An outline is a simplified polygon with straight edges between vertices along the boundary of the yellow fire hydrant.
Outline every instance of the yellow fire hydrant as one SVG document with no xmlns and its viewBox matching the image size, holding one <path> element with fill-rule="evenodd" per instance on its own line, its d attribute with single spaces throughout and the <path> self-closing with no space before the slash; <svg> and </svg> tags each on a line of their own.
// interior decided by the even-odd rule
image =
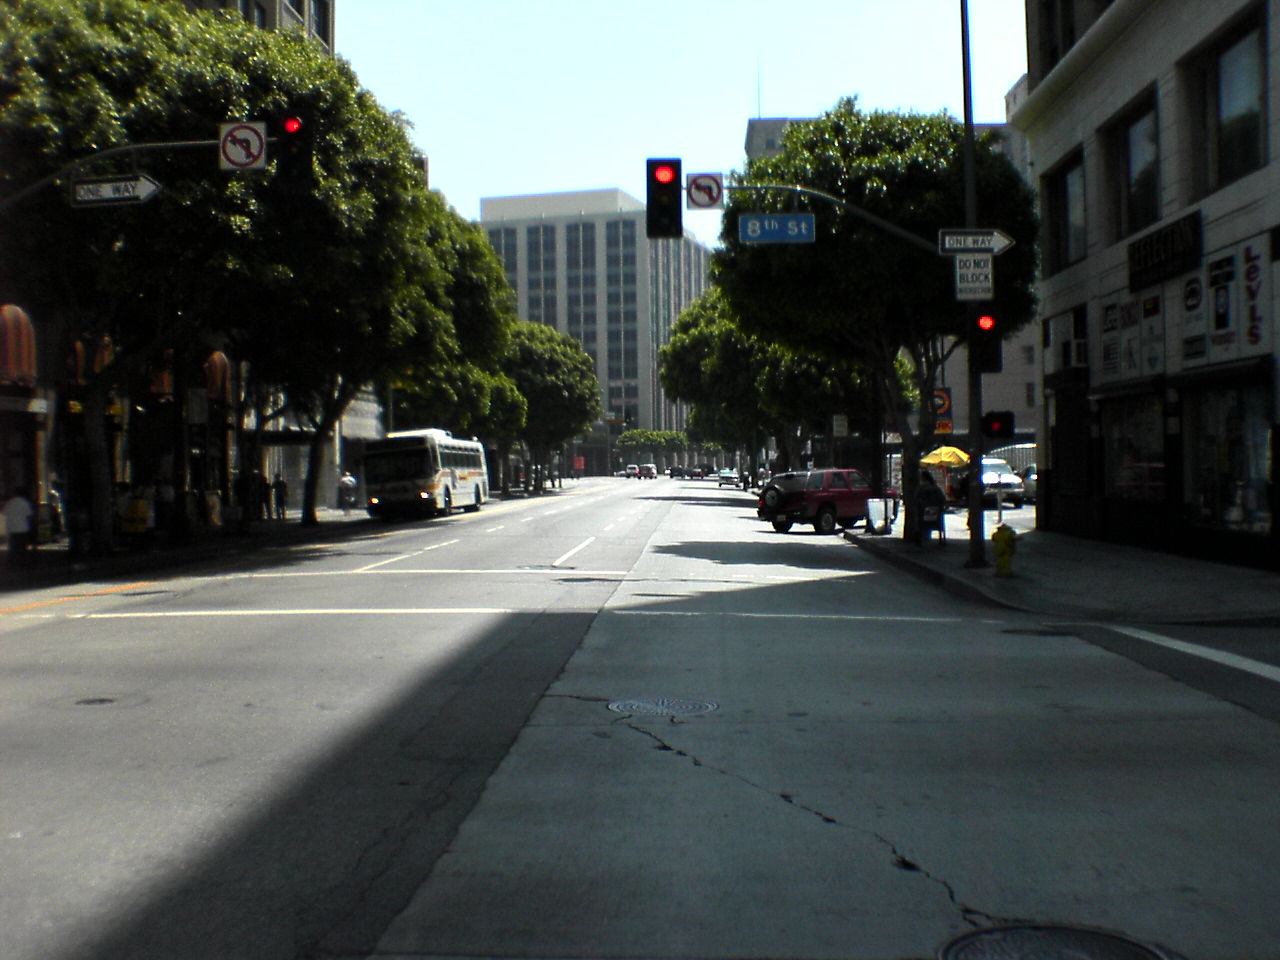
<svg viewBox="0 0 1280 960">
<path fill-rule="evenodd" d="M 1016 549 L 1016 535 L 1013 529 L 1006 524 L 1002 524 L 990 535 L 993 542 L 996 566 L 996 575 L 1002 577 L 1012 577 L 1011 567 L 1013 556 Z"/>
</svg>

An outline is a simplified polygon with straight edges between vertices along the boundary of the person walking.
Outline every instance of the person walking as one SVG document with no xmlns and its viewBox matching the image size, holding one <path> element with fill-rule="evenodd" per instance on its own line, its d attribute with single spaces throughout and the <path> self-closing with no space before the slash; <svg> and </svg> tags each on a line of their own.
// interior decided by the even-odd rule
<svg viewBox="0 0 1280 960">
<path fill-rule="evenodd" d="M 355 505 L 358 482 L 350 472 L 344 472 L 339 482 L 339 499 L 344 515 L 349 514 L 350 509 Z"/>
<path fill-rule="evenodd" d="M 275 518 L 283 521 L 286 517 L 286 511 L 288 491 L 288 486 L 281 473 L 275 473 L 271 487 L 274 502 Z"/>
<path fill-rule="evenodd" d="M 937 531 L 939 541 L 945 540 L 945 524 L 944 513 L 946 498 L 929 471 L 921 470 L 917 495 L 918 514 L 917 527 L 920 542 L 930 540 L 930 531 Z"/>
<path fill-rule="evenodd" d="M 17 487 L 12 495 L 4 505 L 3 512 L 8 539 L 8 565 L 15 567 L 25 566 L 30 561 L 34 540 L 33 536 L 35 511 L 24 487 Z"/>
</svg>

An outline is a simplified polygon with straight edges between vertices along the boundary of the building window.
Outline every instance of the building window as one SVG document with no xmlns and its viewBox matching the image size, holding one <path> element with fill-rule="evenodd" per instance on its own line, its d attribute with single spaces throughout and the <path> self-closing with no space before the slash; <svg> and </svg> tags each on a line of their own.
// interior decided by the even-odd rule
<svg viewBox="0 0 1280 960">
<path fill-rule="evenodd" d="M 256 27 L 264 29 L 268 26 L 268 16 L 266 7 L 261 3 L 255 3 L 253 9 L 253 22 Z"/>
<path fill-rule="evenodd" d="M 1155 394 L 1110 401 L 1102 405 L 1102 430 L 1104 442 L 1105 489 L 1109 496 L 1129 500 L 1162 501 L 1166 496 L 1164 455 L 1163 418 L 1160 399 Z"/>
<path fill-rule="evenodd" d="M 1271 423 L 1269 389 L 1260 385 L 1243 384 L 1236 386 L 1216 386 L 1182 392 L 1182 407 L 1184 427 L 1184 493 L 1188 517 L 1196 524 L 1265 535 L 1271 531 L 1270 476 Z"/>
<path fill-rule="evenodd" d="M 1193 113 L 1198 119 L 1199 140 L 1204 145 L 1196 169 L 1196 183 L 1201 192 L 1209 192 L 1261 168 L 1267 161 L 1266 136 L 1266 38 L 1259 19 L 1255 16 L 1195 57 L 1190 66 L 1189 86 L 1192 91 Z"/>
<path fill-rule="evenodd" d="M 1214 64 L 1215 82 L 1212 122 L 1216 172 L 1215 183 L 1224 184 L 1260 168 L 1264 162 L 1264 136 L 1265 60 L 1262 48 L 1262 31 L 1256 27 L 1220 53 Z"/>
<path fill-rule="evenodd" d="M 318 37 L 327 43 L 329 38 L 329 13 L 330 5 L 329 0 L 311 0 L 311 30 Z"/>
<path fill-rule="evenodd" d="M 1047 74 L 1062 58 L 1076 42 L 1074 7 L 1074 0 L 1040 0 L 1040 24 L 1039 35 L 1042 63 L 1042 73 Z"/>
<path fill-rule="evenodd" d="M 1046 200 L 1046 221 L 1048 248 L 1048 271 L 1055 272 L 1084 259 L 1087 252 L 1087 242 L 1085 203 L 1085 185 L 1083 155 L 1078 153 L 1044 179 L 1044 193 Z"/>
<path fill-rule="evenodd" d="M 1157 221 L 1160 216 L 1158 120 L 1154 102 L 1148 102 L 1135 111 L 1130 113 L 1114 127 L 1106 139 L 1111 146 L 1108 166 L 1109 178 L 1113 183 L 1114 218 L 1113 225 L 1116 239 L 1137 232 Z"/>
</svg>

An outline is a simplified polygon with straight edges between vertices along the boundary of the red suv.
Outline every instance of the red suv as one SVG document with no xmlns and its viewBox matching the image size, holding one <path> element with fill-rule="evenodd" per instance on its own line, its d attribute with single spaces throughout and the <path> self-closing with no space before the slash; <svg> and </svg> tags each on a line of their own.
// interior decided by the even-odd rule
<svg viewBox="0 0 1280 960">
<path fill-rule="evenodd" d="M 774 478 L 761 492 L 756 516 L 771 522 L 777 532 L 788 532 L 794 523 L 811 523 L 818 533 L 832 533 L 837 526 L 848 527 L 867 518 L 867 500 L 874 496 L 869 481 L 861 471 L 853 468 L 831 468 L 799 473 L 784 474 Z M 888 490 L 885 499 L 896 499 L 896 492 Z"/>
</svg>

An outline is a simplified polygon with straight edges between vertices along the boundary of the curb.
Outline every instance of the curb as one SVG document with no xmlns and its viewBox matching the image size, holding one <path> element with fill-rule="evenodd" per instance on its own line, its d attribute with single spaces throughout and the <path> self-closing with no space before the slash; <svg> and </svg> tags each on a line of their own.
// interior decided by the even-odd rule
<svg viewBox="0 0 1280 960">
<path fill-rule="evenodd" d="M 923 581 L 962 598 L 1018 612 L 1036 614 L 1040 611 L 1010 602 L 991 593 L 966 579 L 914 560 L 900 551 L 883 547 L 874 537 L 846 531 L 843 535 L 846 541 L 888 563 L 915 576 Z"/>
</svg>

